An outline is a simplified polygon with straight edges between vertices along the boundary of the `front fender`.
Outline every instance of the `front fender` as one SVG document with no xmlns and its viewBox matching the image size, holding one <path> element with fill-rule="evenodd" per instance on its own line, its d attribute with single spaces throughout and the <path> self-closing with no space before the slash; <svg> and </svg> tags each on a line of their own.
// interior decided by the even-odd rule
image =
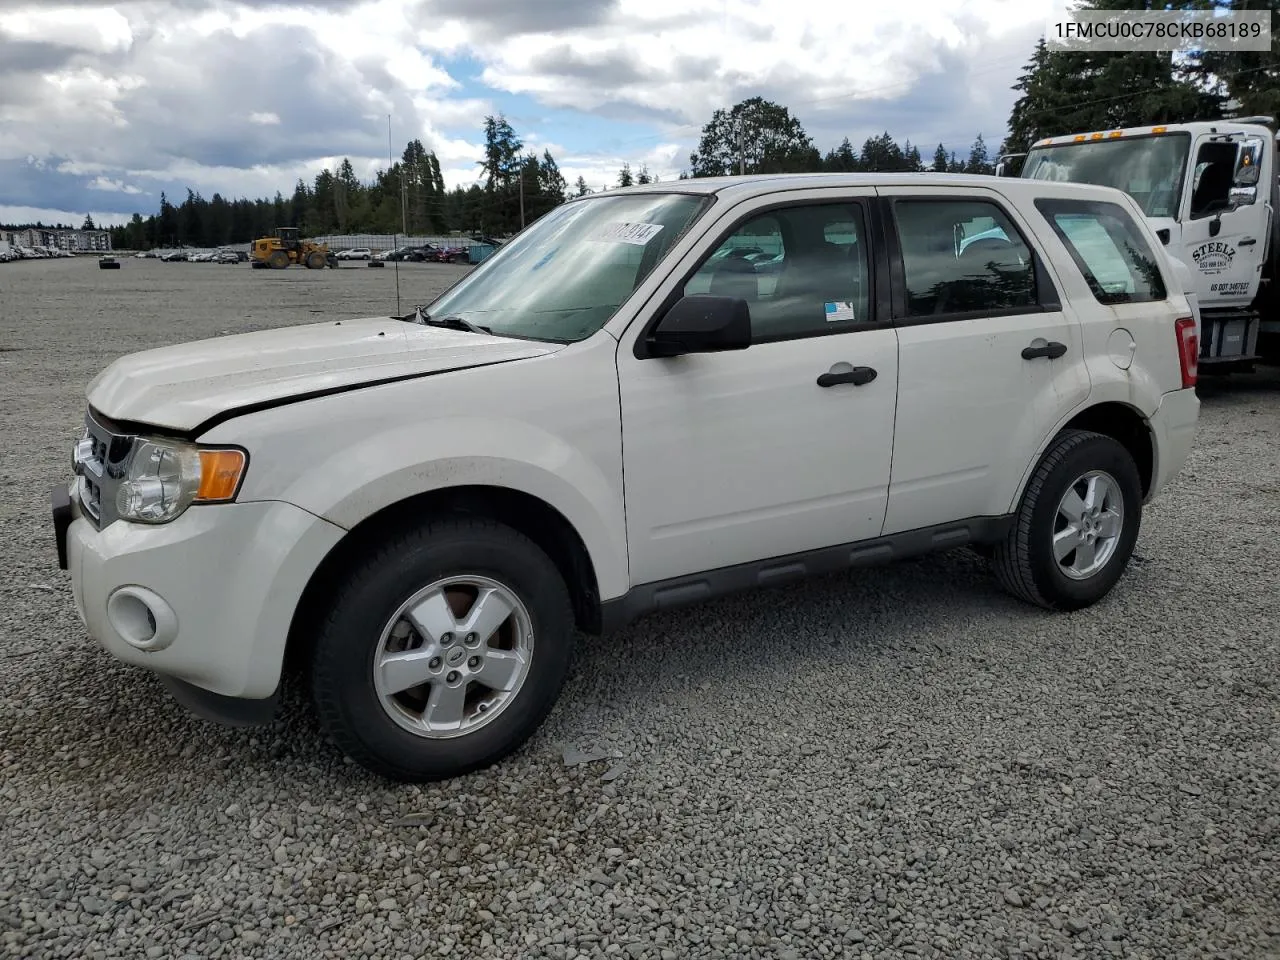
<svg viewBox="0 0 1280 960">
<path fill-rule="evenodd" d="M 576 529 L 593 563 L 602 601 L 621 595 L 629 588 L 616 382 L 610 367 L 583 364 L 562 373 L 545 364 L 525 365 L 529 381 L 556 373 L 576 383 L 575 391 L 550 391 L 543 382 L 528 383 L 527 391 L 494 382 L 494 371 L 478 370 L 377 387 L 248 414 L 214 428 L 202 441 L 237 443 L 249 451 L 249 466 L 238 501 L 277 500 L 291 503 L 348 530 L 380 510 L 413 496 L 457 486 L 486 485 L 506 488 L 538 498 L 559 512 Z M 528 398 L 513 406 L 512 391 Z"/>
</svg>

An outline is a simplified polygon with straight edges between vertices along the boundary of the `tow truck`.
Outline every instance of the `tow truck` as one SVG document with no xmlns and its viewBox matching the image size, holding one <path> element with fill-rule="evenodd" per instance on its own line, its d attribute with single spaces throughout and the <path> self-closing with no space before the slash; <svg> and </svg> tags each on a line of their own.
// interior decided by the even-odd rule
<svg viewBox="0 0 1280 960">
<path fill-rule="evenodd" d="M 1134 197 L 1173 258 L 1189 268 L 1200 313 L 1200 370 L 1205 374 L 1252 370 L 1257 362 L 1280 362 L 1280 295 L 1277 278 L 1280 255 L 1280 181 L 1276 159 L 1278 142 L 1274 117 L 1248 117 L 1065 134 L 1037 140 L 1025 154 L 1010 153 L 999 157 L 995 175 L 1058 181 L 1076 181 L 1120 188 Z"/>
</svg>

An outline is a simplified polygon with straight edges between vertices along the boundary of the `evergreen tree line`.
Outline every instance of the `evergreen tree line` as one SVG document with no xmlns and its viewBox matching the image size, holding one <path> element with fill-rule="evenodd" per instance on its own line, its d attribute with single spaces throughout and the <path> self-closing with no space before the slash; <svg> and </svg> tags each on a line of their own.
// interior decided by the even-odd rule
<svg viewBox="0 0 1280 960">
<path fill-rule="evenodd" d="M 272 199 L 229 199 L 217 192 L 207 198 L 191 188 L 177 205 L 162 192 L 159 212 L 146 218 L 136 212 L 128 224 L 111 228 L 113 245 L 119 250 L 180 246 L 216 247 L 270 235 L 279 226 L 298 227 L 303 236 L 358 233 L 438 235 L 459 231 L 475 235 L 504 235 L 514 232 L 570 197 L 594 192 L 581 176 L 569 188 L 549 150 L 539 156 L 526 151 L 509 122 L 502 115 L 485 119 L 485 144 L 480 183 L 448 190 L 444 184 L 437 156 L 416 139 L 407 144 L 400 160 L 365 184 L 357 177 L 349 159 L 344 159 L 335 172 L 325 168 L 309 183 L 299 178 L 289 196 L 278 191 Z M 840 171 L 893 171 L 926 169 L 918 149 L 909 142 L 900 146 L 887 132 L 867 139 L 857 152 L 847 138 L 823 158 L 814 151 L 806 169 Z M 989 173 L 992 166 L 980 135 L 965 161 L 937 146 L 933 169 Z M 658 182 L 644 164 L 635 170 L 625 162 L 614 185 L 621 187 Z M 695 162 L 693 176 L 714 175 L 703 163 Z M 753 161 L 747 172 L 762 168 Z"/>
</svg>

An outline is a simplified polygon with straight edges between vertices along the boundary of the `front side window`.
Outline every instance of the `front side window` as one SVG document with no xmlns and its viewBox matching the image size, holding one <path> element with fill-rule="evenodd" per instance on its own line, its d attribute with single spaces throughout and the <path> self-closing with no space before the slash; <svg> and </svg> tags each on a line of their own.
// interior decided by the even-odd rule
<svg viewBox="0 0 1280 960">
<path fill-rule="evenodd" d="M 1035 204 L 1066 246 L 1097 300 L 1106 305 L 1163 300 L 1167 297 L 1166 288 L 1153 251 L 1139 231 L 1132 217 L 1120 206 L 1109 202 L 1041 198 Z"/>
<path fill-rule="evenodd" d="M 454 316 L 499 335 L 563 342 L 583 340 L 602 328 L 693 222 L 708 201 L 700 195 L 664 193 L 592 197 L 555 208 L 498 250 L 470 275 L 431 303 L 426 310 L 434 320 Z"/>
<path fill-rule="evenodd" d="M 1201 145 L 1196 157 L 1189 213 L 1190 219 L 1198 219 L 1228 210 L 1231 206 L 1231 190 L 1234 184 L 1235 166 L 1237 155 L 1237 142 L 1210 142 Z"/>
<path fill-rule="evenodd" d="M 753 341 L 768 341 L 843 331 L 871 321 L 870 269 L 864 216 L 858 204 L 838 203 L 788 207 L 763 213 L 747 221 L 713 251 L 684 286 L 684 295 L 707 294 L 745 299 L 750 307 Z"/>
<path fill-rule="evenodd" d="M 1034 263 L 1031 251 L 1001 209 L 994 203 L 977 200 L 906 199 L 894 201 L 894 211 L 902 253 L 906 296 L 905 316 L 914 318 L 966 313 L 988 313 L 1037 308 Z"/>
</svg>

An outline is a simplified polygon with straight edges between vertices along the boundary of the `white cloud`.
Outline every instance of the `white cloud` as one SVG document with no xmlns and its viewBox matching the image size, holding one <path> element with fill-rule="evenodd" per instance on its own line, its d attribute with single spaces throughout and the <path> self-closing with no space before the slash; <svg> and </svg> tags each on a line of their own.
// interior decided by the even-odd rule
<svg viewBox="0 0 1280 960">
<path fill-rule="evenodd" d="M 78 229 L 83 223 L 85 214 L 54 209 L 37 207 L 0 205 L 0 223 L 11 224 L 28 224 L 41 223 L 47 226 L 60 223 Z M 120 226 L 129 222 L 131 215 L 114 212 L 89 212 L 98 227 Z"/>
<path fill-rule="evenodd" d="M 797 2 L 793 0 L 498 0 L 137 0 L 80 4 L 57 0 L 0 0 L 0 167 L 32 157 L 75 182 L 57 202 L 70 207 L 103 195 L 156 197 L 162 184 L 188 183 L 204 195 L 261 196 L 283 191 L 346 155 L 366 179 L 387 160 L 387 114 L 392 116 L 393 154 L 414 136 L 437 153 L 448 185 L 477 180 L 481 118 L 502 108 L 504 94 L 526 94 L 545 106 L 579 113 L 581 125 L 531 123 L 517 131 L 530 149 L 551 149 L 570 184 L 581 174 L 594 189 L 613 183 L 623 162 L 673 180 L 686 165 L 702 125 L 716 109 L 757 94 L 791 107 L 824 152 L 846 134 L 856 143 L 885 129 L 930 153 L 940 139 L 959 152 L 981 129 L 992 149 L 998 145 L 1014 94 L 1010 90 L 1047 16 L 1063 0 L 908 0 L 894 4 Z M 591 140 L 598 118 L 643 123 L 649 132 Z M 488 90 L 445 70 L 445 57 L 469 56 Z M 0 204 L 21 199 L 0 185 Z M 54 198 L 30 196 L 36 207 Z"/>
<path fill-rule="evenodd" d="M 141 189 L 131 184 L 127 184 L 118 179 L 112 179 L 99 175 L 88 182 L 87 187 L 92 190 L 107 192 L 117 192 L 132 195 L 139 195 L 143 193 Z"/>
</svg>

